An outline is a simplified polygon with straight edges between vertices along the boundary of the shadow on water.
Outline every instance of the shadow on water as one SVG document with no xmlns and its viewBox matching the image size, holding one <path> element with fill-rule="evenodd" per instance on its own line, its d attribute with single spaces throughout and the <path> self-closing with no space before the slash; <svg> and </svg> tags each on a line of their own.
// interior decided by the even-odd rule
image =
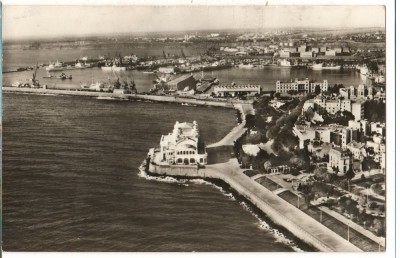
<svg viewBox="0 0 400 258">
<path fill-rule="evenodd" d="M 232 158 L 232 155 L 234 152 L 233 146 L 220 146 L 216 147 L 207 147 L 206 150 L 208 154 L 208 164 L 224 163 L 230 161 L 228 160 Z"/>
</svg>

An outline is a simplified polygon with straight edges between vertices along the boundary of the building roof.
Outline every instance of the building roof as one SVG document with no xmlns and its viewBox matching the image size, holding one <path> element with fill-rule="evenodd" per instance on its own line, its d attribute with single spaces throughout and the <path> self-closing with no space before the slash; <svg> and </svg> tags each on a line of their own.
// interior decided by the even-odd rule
<svg viewBox="0 0 400 258">
<path fill-rule="evenodd" d="M 180 82 L 190 78 L 190 77 L 194 77 L 193 76 L 192 74 L 185 74 L 187 75 L 183 75 L 174 79 L 171 79 L 173 80 L 166 82 L 169 84 L 176 84 Z M 194 81 L 194 78 L 193 79 Z"/>
<path fill-rule="evenodd" d="M 262 88 L 261 87 L 260 85 L 253 85 L 247 84 L 249 85 L 218 85 L 214 86 L 214 90 L 221 91 L 258 91 Z"/>
<path fill-rule="evenodd" d="M 363 148 L 365 145 L 364 143 L 359 142 L 352 140 L 354 141 L 352 141 L 346 145 L 349 147 L 351 147 L 359 149 Z"/>
</svg>

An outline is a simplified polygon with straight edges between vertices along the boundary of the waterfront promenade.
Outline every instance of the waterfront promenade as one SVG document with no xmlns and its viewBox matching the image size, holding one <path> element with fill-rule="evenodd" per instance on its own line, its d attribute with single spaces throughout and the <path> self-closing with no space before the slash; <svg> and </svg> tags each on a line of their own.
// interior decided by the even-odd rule
<svg viewBox="0 0 400 258">
<path fill-rule="evenodd" d="M 236 191 L 254 204 L 258 208 L 262 211 L 277 224 L 283 226 L 300 239 L 317 248 L 322 251 L 333 251 L 348 252 L 363 251 L 358 248 L 329 229 L 301 211 L 288 203 L 264 187 L 245 175 L 235 159 L 227 161 L 229 162 L 210 165 L 207 165 L 205 169 L 200 169 L 199 174 L 206 178 L 213 178 L 222 180 L 228 184 Z"/>
<path fill-rule="evenodd" d="M 226 146 L 233 146 L 235 141 L 246 132 L 246 127 L 245 129 L 246 122 L 245 117 L 246 119 L 246 115 L 250 114 L 254 115 L 255 111 L 252 105 L 250 104 L 234 104 L 234 107 L 240 111 L 241 113 L 242 119 L 242 123 L 233 128 L 226 136 L 219 141 L 215 143 L 208 145 L 207 148 L 212 148 Z"/>
</svg>

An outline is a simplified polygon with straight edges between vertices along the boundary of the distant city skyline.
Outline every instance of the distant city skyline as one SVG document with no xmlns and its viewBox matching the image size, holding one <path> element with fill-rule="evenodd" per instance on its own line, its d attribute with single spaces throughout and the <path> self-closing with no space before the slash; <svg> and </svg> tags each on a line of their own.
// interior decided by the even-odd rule
<svg viewBox="0 0 400 258">
<path fill-rule="evenodd" d="M 277 5 L 275 6 L 3 6 L 3 39 L 16 39 L 39 38 L 70 36 L 83 36 L 115 34 L 161 32 L 207 30 L 251 29 L 266 30 L 273 28 L 298 28 L 302 27 L 317 28 L 321 27 L 330 28 L 354 28 L 385 27 L 385 6 L 309 6 Z"/>
</svg>

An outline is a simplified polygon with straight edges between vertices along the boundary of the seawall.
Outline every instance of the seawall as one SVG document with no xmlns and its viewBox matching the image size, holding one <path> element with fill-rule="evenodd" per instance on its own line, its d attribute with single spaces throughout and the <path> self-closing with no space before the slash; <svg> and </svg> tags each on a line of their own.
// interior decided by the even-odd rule
<svg viewBox="0 0 400 258">
<path fill-rule="evenodd" d="M 362 250 L 355 246 L 309 216 L 285 201 L 255 181 L 246 176 L 238 167 L 237 161 L 233 159 L 228 162 L 214 165 L 206 165 L 205 168 L 197 168 L 197 166 L 160 166 L 150 163 L 148 172 L 155 175 L 179 177 L 192 178 L 217 179 L 227 183 L 232 189 L 252 203 L 276 224 L 285 228 L 298 238 L 321 251 L 330 252 L 362 252 Z"/>
<path fill-rule="evenodd" d="M 2 88 L 3 92 L 15 93 L 38 94 L 50 94 L 59 95 L 78 96 L 82 96 L 102 98 L 129 99 L 127 100 L 141 100 L 158 102 L 179 103 L 181 104 L 211 106 L 230 108 L 237 108 L 237 104 L 251 104 L 251 101 L 231 100 L 220 99 L 196 98 L 190 98 L 170 96 L 151 95 L 139 94 L 120 94 L 107 92 L 85 91 L 62 90 L 56 89 L 28 88 L 24 88 L 10 87 L 4 86 Z"/>
</svg>

